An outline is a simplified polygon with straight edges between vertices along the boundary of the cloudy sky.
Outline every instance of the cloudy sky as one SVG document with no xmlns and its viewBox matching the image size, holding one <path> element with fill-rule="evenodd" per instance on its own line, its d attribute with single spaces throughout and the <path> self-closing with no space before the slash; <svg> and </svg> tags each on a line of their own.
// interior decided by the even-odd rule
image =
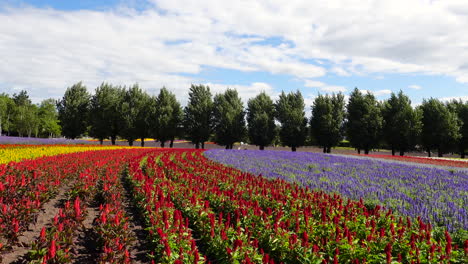
<svg viewBox="0 0 468 264">
<path fill-rule="evenodd" d="M 354 87 L 373 92 L 379 100 L 388 98 L 390 93 L 402 90 L 417 104 L 424 98 L 468 98 L 468 0 L 329 0 L 325 1 L 295 0 L 244 0 L 234 1 L 212 0 L 99 0 L 66 1 L 62 0 L 0 0 L 0 92 L 15 93 L 26 88 L 34 102 L 50 97 L 59 99 L 67 87 L 82 80 L 91 92 L 103 81 L 125 85 L 137 83 L 150 93 L 156 94 L 162 86 L 169 87 L 184 104 L 190 84 L 208 84 L 215 92 L 222 92 L 226 87 L 237 88 L 244 100 L 264 90 L 273 96 L 282 91 L 301 90 L 309 107 L 315 95 L 342 91 L 347 95 Z"/>
</svg>

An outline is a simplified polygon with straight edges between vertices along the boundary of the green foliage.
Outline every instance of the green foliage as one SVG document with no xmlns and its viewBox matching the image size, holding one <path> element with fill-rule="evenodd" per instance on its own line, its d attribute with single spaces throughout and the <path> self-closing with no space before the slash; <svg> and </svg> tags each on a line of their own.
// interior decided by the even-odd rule
<svg viewBox="0 0 468 264">
<path fill-rule="evenodd" d="M 281 94 L 275 105 L 276 118 L 281 124 L 280 133 L 279 133 L 281 141 L 283 144 L 291 147 L 293 152 L 298 147 L 303 145 L 306 139 L 307 133 L 307 119 L 305 116 L 304 108 L 305 108 L 304 100 L 300 91 L 294 92 L 296 93 L 291 92 L 286 95 L 283 91 Z"/>
<path fill-rule="evenodd" d="M 96 88 L 95 93 L 91 98 L 90 107 L 90 135 L 102 141 L 104 139 L 111 137 L 112 143 L 114 145 L 118 134 L 120 133 L 124 123 L 121 117 L 123 99 L 125 92 L 124 88 L 113 86 L 103 82 L 99 87 Z"/>
<path fill-rule="evenodd" d="M 133 145 L 133 141 L 138 138 L 142 139 L 142 143 L 145 141 L 143 141 L 148 135 L 149 131 L 150 113 L 148 110 L 150 107 L 150 96 L 139 88 L 138 83 L 133 86 L 126 91 L 121 106 L 121 111 L 123 123 L 121 134 L 122 137 L 128 140 L 129 145 Z"/>
<path fill-rule="evenodd" d="M 74 139 L 78 137 L 84 133 L 86 129 L 87 124 L 90 96 L 85 86 L 80 82 L 67 89 L 62 99 L 58 102 L 57 106 L 58 110 L 58 115 L 60 122 L 62 126 L 62 131 L 63 135 L 67 138 Z"/>
<path fill-rule="evenodd" d="M 26 91 L 22 91 L 18 94 L 13 94 L 13 100 L 15 104 L 15 109 L 13 117 L 13 122 L 14 128 L 18 133 L 20 137 L 26 135 L 29 137 L 34 134 L 36 137 L 39 130 L 39 126 L 38 107 L 35 105 L 33 105 Z"/>
<path fill-rule="evenodd" d="M 382 109 L 383 125 L 383 137 L 392 150 L 393 156 L 396 149 L 400 150 L 400 155 L 404 155 L 404 152 L 413 148 L 417 143 L 417 139 L 420 135 L 422 126 L 419 112 L 412 108 L 410 99 L 401 91 L 396 96 L 393 92 L 390 98 L 384 102 Z"/>
<path fill-rule="evenodd" d="M 348 138 L 352 146 L 356 147 L 359 150 L 364 148 L 365 154 L 368 154 L 370 149 L 377 146 L 380 136 L 383 121 L 381 116 L 380 107 L 374 96 L 369 92 L 364 96 L 356 87 L 351 94 L 349 100 L 347 107 L 347 120 L 346 129 Z"/>
<path fill-rule="evenodd" d="M 457 143 L 458 151 L 459 151 L 462 158 L 465 158 L 465 154 L 468 149 L 468 102 L 463 103 L 461 100 L 459 101 L 454 100 L 448 104 L 448 107 L 453 109 L 452 111 L 456 113 L 460 123 L 460 135 L 459 139 Z"/>
<path fill-rule="evenodd" d="M 14 114 L 16 105 L 12 98 L 11 98 L 6 94 L 0 94 L 0 135 L 5 131 L 9 132 L 12 124 L 13 114 Z"/>
<path fill-rule="evenodd" d="M 324 148 L 324 152 L 330 153 L 332 147 L 337 146 L 343 137 L 343 129 L 345 110 L 344 95 L 340 93 L 339 94 L 328 96 L 319 95 L 315 100 L 312 107 L 311 130 L 312 135 L 318 144 Z"/>
<path fill-rule="evenodd" d="M 432 98 L 428 100 L 424 100 L 420 108 L 422 115 L 422 143 L 424 147 L 430 154 L 430 149 L 437 149 L 438 155 L 442 156 L 444 152 L 450 149 L 450 147 L 455 145 L 457 141 L 461 138 L 460 131 L 461 122 L 459 120 L 456 113 L 449 110 L 449 107 L 438 100 Z"/>
<path fill-rule="evenodd" d="M 166 141 L 171 140 L 171 148 L 175 137 L 181 134 L 181 124 L 183 117 L 182 109 L 174 94 L 170 92 L 163 86 L 155 102 L 156 107 L 154 113 L 153 123 L 154 131 L 154 135 L 161 143 L 161 147 L 164 147 Z"/>
<path fill-rule="evenodd" d="M 191 85 L 189 93 L 189 98 L 187 106 L 184 109 L 184 119 L 183 123 L 186 136 L 195 144 L 197 149 L 201 143 L 204 148 L 204 142 L 209 139 L 212 129 L 213 102 L 209 86 L 197 85 Z"/>
<path fill-rule="evenodd" d="M 61 133 L 61 126 L 59 125 L 58 114 L 56 107 L 56 101 L 53 99 L 47 99 L 42 101 L 39 107 L 38 112 L 39 122 L 40 120 L 39 128 L 39 132 L 40 136 L 45 137 L 50 137 L 59 136 Z"/>
<path fill-rule="evenodd" d="M 227 149 L 232 149 L 234 143 L 243 139 L 246 133 L 245 121 L 244 116 L 245 115 L 243 105 L 241 99 L 238 95 L 237 91 L 232 89 L 227 89 L 224 94 L 217 94 L 214 98 L 214 109 L 213 113 L 214 119 L 215 143 L 226 146 Z"/>
<path fill-rule="evenodd" d="M 276 126 L 274 121 L 274 117 L 275 111 L 273 102 L 269 96 L 264 92 L 262 92 L 254 98 L 250 99 L 248 102 L 247 118 L 248 126 L 248 133 L 250 141 L 254 144 L 259 146 L 261 150 L 266 146 L 272 144 L 276 134 Z"/>
</svg>

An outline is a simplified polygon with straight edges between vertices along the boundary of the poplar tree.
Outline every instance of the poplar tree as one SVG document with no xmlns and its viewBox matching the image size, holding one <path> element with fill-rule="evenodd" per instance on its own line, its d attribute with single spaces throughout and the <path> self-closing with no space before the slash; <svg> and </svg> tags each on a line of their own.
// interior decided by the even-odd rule
<svg viewBox="0 0 468 264">
<path fill-rule="evenodd" d="M 250 99 L 248 103 L 247 115 L 248 131 L 249 138 L 252 143 L 258 146 L 260 150 L 264 150 L 264 147 L 270 145 L 273 141 L 275 137 L 276 133 L 276 127 L 274 119 L 275 110 L 273 101 L 271 99 L 264 91 L 254 98 Z"/>
<path fill-rule="evenodd" d="M 385 101 L 382 107 L 383 127 L 383 138 L 390 147 L 393 155 L 395 155 L 395 151 L 398 150 L 401 157 L 405 152 L 413 148 L 421 131 L 421 118 L 417 111 L 412 108 L 410 99 L 401 91 L 397 94 L 392 93 L 389 99 Z"/>
<path fill-rule="evenodd" d="M 209 140 L 212 131 L 213 123 L 213 106 L 212 95 L 208 86 L 200 85 L 194 85 L 192 84 L 189 91 L 189 97 L 187 106 L 184 109 L 184 119 L 183 121 L 185 133 L 188 139 L 194 144 L 196 148 L 204 148 L 205 142 Z"/>
<path fill-rule="evenodd" d="M 375 96 L 368 92 L 364 96 L 356 87 L 351 94 L 349 100 L 347 107 L 347 115 L 346 132 L 351 145 L 357 148 L 359 154 L 362 148 L 367 156 L 370 150 L 378 145 L 382 126 L 382 119 L 379 105 L 375 98 Z"/>
<path fill-rule="evenodd" d="M 170 147 L 173 148 L 173 143 L 176 136 L 180 135 L 181 129 L 181 124 L 183 116 L 182 109 L 174 94 L 170 92 L 163 86 L 155 102 L 155 108 L 153 124 L 154 130 L 154 135 L 160 142 L 161 147 L 164 147 L 166 141 L 170 140 Z"/>
<path fill-rule="evenodd" d="M 305 108 L 304 100 L 300 91 L 292 92 L 285 94 L 283 90 L 276 103 L 275 108 L 276 118 L 281 125 L 280 130 L 280 139 L 283 144 L 290 147 L 292 151 L 296 151 L 297 147 L 304 145 L 307 134 L 307 119 L 305 116 L 304 108 Z"/>
<path fill-rule="evenodd" d="M 246 134 L 245 119 L 245 115 L 243 105 L 241 99 L 238 95 L 237 91 L 233 89 L 228 89 L 222 94 L 217 94 L 214 98 L 214 107 L 213 114 L 215 138 L 215 142 L 226 147 L 226 149 L 232 149 L 234 143 L 242 140 Z"/>
<path fill-rule="evenodd" d="M 318 145 L 323 146 L 323 153 L 330 153 L 332 147 L 336 146 L 343 138 L 343 127 L 345 112 L 344 94 L 339 93 L 331 96 L 325 95 L 327 96 L 320 95 L 315 99 L 312 107 L 311 126 L 311 134 L 317 141 Z"/>
<path fill-rule="evenodd" d="M 421 137 L 422 143 L 427 152 L 429 157 L 431 156 L 431 150 L 437 150 L 438 156 L 442 157 L 445 152 L 450 149 L 450 146 L 456 143 L 460 138 L 460 126 L 461 124 L 455 112 L 450 111 L 448 107 L 440 101 L 431 97 L 429 100 L 424 100 L 420 108 L 422 112 L 422 130 Z"/>
<path fill-rule="evenodd" d="M 58 102 L 57 107 L 58 111 L 58 115 L 62 129 L 62 133 L 66 138 L 75 139 L 81 135 L 86 131 L 89 107 L 90 96 L 85 86 L 80 82 L 75 84 L 67 89 L 62 99 Z"/>
</svg>

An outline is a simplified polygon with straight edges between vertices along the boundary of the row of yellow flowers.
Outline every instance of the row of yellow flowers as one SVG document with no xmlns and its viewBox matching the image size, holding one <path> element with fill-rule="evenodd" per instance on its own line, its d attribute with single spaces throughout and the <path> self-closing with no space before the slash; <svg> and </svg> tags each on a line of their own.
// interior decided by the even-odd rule
<svg viewBox="0 0 468 264">
<path fill-rule="evenodd" d="M 70 153 L 88 151 L 99 150 L 103 150 L 129 148 L 133 147 L 115 146 L 86 145 L 30 145 L 22 146 L 14 145 L 10 146 L 6 145 L 0 145 L 0 164 L 8 163 L 12 161 L 16 162 L 27 159 L 33 159 L 45 156 L 51 156 Z"/>
</svg>

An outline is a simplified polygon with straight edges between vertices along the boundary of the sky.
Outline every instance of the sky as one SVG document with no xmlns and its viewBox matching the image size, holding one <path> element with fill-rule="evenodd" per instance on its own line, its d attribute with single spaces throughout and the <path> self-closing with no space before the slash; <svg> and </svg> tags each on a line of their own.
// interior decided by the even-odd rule
<svg viewBox="0 0 468 264">
<path fill-rule="evenodd" d="M 249 0 L 228 1 L 220 0 L 83 0 L 79 1 L 51 0 L 0 0 L 0 92 L 13 94 L 25 89 L 35 103 L 47 98 L 61 98 L 66 88 L 82 80 L 91 94 L 102 81 L 118 85 L 131 85 L 136 83 L 151 94 L 157 94 L 163 85 L 174 92 L 182 104 L 186 103 L 190 84 L 208 84 L 214 94 L 223 92 L 227 88 L 236 88 L 244 102 L 264 90 L 275 99 L 281 91 L 287 92 L 300 90 L 309 109 L 316 95 L 343 92 L 346 96 L 355 88 L 371 92 L 380 100 L 388 99 L 391 92 L 404 91 L 416 106 L 425 98 L 431 97 L 446 100 L 458 98 L 468 101 L 468 0 L 395 0 L 389 1 L 367 0 L 271 0 L 267 1 Z"/>
</svg>

